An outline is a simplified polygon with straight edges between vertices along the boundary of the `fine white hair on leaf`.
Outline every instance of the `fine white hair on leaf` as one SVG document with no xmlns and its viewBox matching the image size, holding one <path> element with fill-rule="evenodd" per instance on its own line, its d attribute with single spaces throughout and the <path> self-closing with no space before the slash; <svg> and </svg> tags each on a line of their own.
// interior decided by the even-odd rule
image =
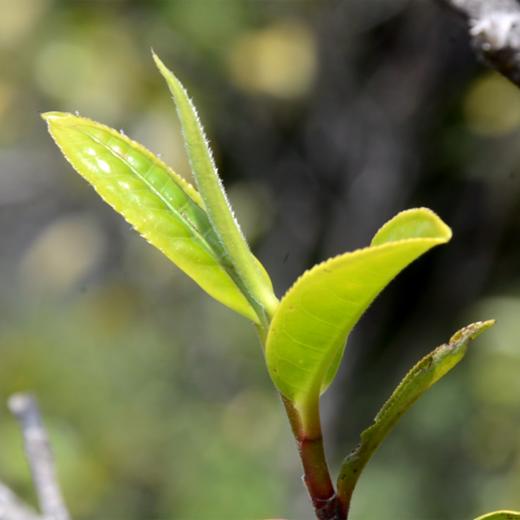
<svg viewBox="0 0 520 520">
<path fill-rule="evenodd" d="M 185 88 L 184 85 L 180 84 L 181 89 L 185 92 L 186 98 L 195 117 L 195 121 L 198 128 L 207 152 L 210 163 L 215 173 L 218 184 L 224 196 L 224 199 L 233 219 L 234 222 L 241 236 L 245 239 L 244 235 L 236 216 L 232 206 L 231 205 L 221 178 L 218 173 L 218 169 L 216 165 L 210 143 L 203 126 L 198 112 L 192 99 Z M 184 128 L 182 128 L 182 134 L 186 139 L 186 136 Z M 189 160 L 192 164 L 191 154 L 189 154 Z M 185 139 L 186 144 L 189 140 Z"/>
</svg>

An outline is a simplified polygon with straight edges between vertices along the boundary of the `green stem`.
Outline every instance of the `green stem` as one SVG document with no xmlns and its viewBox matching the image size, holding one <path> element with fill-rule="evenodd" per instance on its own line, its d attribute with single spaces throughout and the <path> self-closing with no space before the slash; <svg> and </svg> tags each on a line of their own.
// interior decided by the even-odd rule
<svg viewBox="0 0 520 520">
<path fill-rule="evenodd" d="M 314 507 L 315 513 L 318 520 L 346 520 L 346 516 L 341 515 L 340 505 L 333 486 L 325 456 L 318 407 L 316 407 L 312 422 L 314 426 L 312 432 L 306 432 L 302 426 L 302 422 L 298 411 L 291 402 L 282 397 L 293 432 L 297 442 L 298 448 L 304 471 L 304 480 Z"/>
<path fill-rule="evenodd" d="M 337 482 L 338 498 L 340 509 L 345 518 L 348 517 L 353 493 L 359 478 L 364 468 L 375 448 L 371 450 L 361 444 L 347 456 L 343 462 Z"/>
<path fill-rule="evenodd" d="M 342 512 L 347 518 L 353 493 L 360 476 L 370 458 L 377 449 L 383 440 L 384 436 L 382 438 L 371 442 L 365 438 L 359 444 L 354 450 L 346 456 L 341 465 L 337 484 L 338 492 L 338 498 Z"/>
<path fill-rule="evenodd" d="M 311 499 L 318 520 L 346 520 L 346 515 L 342 513 L 342 508 L 334 488 L 325 456 L 318 401 L 306 407 L 304 424 L 301 413 L 292 402 L 282 396 L 282 400 L 294 435 L 297 443 L 298 449 L 304 472 L 304 481 Z M 264 350 L 269 328 L 269 316 L 266 322 L 260 322 L 256 327 L 260 342 Z"/>
</svg>

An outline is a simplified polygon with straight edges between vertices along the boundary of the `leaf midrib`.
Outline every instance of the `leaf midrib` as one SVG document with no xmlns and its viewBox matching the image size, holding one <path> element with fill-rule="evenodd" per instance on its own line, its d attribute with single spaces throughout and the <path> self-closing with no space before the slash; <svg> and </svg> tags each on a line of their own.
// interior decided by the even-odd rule
<svg viewBox="0 0 520 520">
<path fill-rule="evenodd" d="M 196 225 L 174 206 L 162 195 L 160 191 L 155 188 L 151 182 L 138 172 L 138 170 L 120 153 L 114 150 L 94 136 L 76 124 L 76 129 L 81 133 L 89 138 L 123 162 L 134 174 L 137 178 L 143 182 L 180 221 L 188 227 L 194 237 L 198 238 L 201 243 L 203 244 L 207 251 L 219 260 L 219 265 L 223 267 L 220 262 L 221 258 L 211 246 Z M 162 164 L 151 154 L 150 161 L 154 164 L 159 167 L 168 174 L 167 170 L 164 169 Z M 181 189 L 188 199 L 192 201 L 203 211 L 203 209 L 185 192 L 181 185 L 176 184 Z M 113 135 L 111 131 L 109 133 Z"/>
</svg>

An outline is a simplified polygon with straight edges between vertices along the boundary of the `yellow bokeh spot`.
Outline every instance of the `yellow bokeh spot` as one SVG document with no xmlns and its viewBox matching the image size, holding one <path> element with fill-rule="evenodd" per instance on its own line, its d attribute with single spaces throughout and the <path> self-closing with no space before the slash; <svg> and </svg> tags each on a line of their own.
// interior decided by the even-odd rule
<svg viewBox="0 0 520 520">
<path fill-rule="evenodd" d="M 508 80 L 496 73 L 489 73 L 474 82 L 466 96 L 464 103 L 464 109 L 467 125 L 474 133 L 484 136 L 496 136 L 509 133 L 517 129 L 520 125 L 520 90 Z"/>
<path fill-rule="evenodd" d="M 74 31 L 70 29 L 65 30 L 43 44 L 36 55 L 33 71 L 35 83 L 44 94 L 54 99 L 64 110 L 73 111 L 77 110 L 94 118 L 99 117 L 106 121 L 120 119 L 136 97 L 139 97 L 141 83 L 136 80 L 129 82 L 128 78 L 140 77 L 140 65 L 133 41 L 128 35 L 125 27 L 114 23 L 111 27 L 103 26 L 88 27 Z"/>
<path fill-rule="evenodd" d="M 32 291 L 41 290 L 46 292 L 61 293 L 73 288 L 83 281 L 88 274 L 92 272 L 101 260 L 106 246 L 104 236 L 97 221 L 86 215 L 73 215 L 61 217 L 44 228 L 32 243 L 21 262 L 19 275 L 24 287 Z"/>
<path fill-rule="evenodd" d="M 228 62 L 232 80 L 241 88 L 247 91 L 270 95 L 277 98 L 288 99 L 300 97 L 304 95 L 309 91 L 315 77 L 317 66 L 316 47 L 312 32 L 304 25 L 295 21 L 274 24 L 264 29 L 246 33 L 239 38 L 231 48 Z"/>
<path fill-rule="evenodd" d="M 11 0 L 0 0 L 0 47 L 12 47 L 20 42 L 32 29 L 45 12 L 48 4 L 48 0 L 16 0 L 16 3 Z"/>
</svg>

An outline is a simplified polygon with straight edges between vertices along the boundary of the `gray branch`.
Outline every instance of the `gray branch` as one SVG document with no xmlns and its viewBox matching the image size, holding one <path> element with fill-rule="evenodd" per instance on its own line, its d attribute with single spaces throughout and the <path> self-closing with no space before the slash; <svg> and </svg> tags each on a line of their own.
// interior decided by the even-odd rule
<svg viewBox="0 0 520 520">
<path fill-rule="evenodd" d="M 520 87 L 520 3 L 516 0 L 439 0 L 444 4 L 461 15 L 466 21 L 470 38 L 474 48 L 487 64 L 501 73 Z"/>
<path fill-rule="evenodd" d="M 0 484 L 0 520 L 43 520 L 35 511 L 21 501 L 11 490 L 1 483 Z"/>
<path fill-rule="evenodd" d="M 36 400 L 28 394 L 15 394 L 8 400 L 9 408 L 19 422 L 23 434 L 26 452 L 44 520 L 69 520 L 69 515 L 63 500 L 57 480 L 52 456 L 46 432 L 43 425 Z"/>
</svg>

